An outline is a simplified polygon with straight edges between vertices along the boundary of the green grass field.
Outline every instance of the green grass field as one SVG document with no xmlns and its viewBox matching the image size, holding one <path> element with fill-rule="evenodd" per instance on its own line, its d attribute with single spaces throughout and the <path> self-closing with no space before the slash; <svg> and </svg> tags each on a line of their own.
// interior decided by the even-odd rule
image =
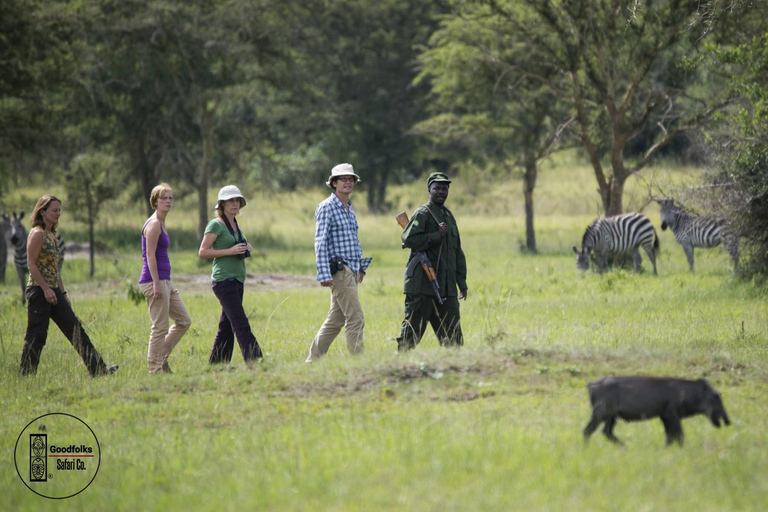
<svg viewBox="0 0 768 512">
<path fill-rule="evenodd" d="M 403 311 L 402 276 L 405 259 L 393 215 L 366 215 L 361 190 L 356 194 L 363 251 L 375 259 L 359 292 L 366 314 L 365 355 L 348 356 L 342 333 L 323 362 L 305 365 L 306 349 L 327 312 L 329 293 L 314 283 L 313 211 L 325 191 L 270 195 L 243 187 L 249 200 L 240 223 L 257 248 L 248 263 L 245 305 L 266 359 L 247 369 L 237 348 L 231 366 L 211 368 L 206 364 L 220 309 L 208 283 L 209 264 L 197 261 L 194 237 L 194 196 L 180 194 L 167 222 L 176 249 L 171 255 L 176 281 L 194 322 L 171 358 L 174 375 L 147 375 L 146 350 L 150 324 L 145 304 L 135 305 L 126 296 L 141 270 L 138 232 L 144 219 L 141 206 L 108 203 L 98 234 L 115 252 L 98 256 L 96 277 L 89 280 L 87 258 L 69 256 L 62 274 L 76 311 L 108 363 L 121 365 L 117 375 L 92 380 L 72 347 L 52 326 L 37 377 L 21 378 L 16 374 L 27 318 L 11 266 L 0 290 L 0 455 L 3 510 L 701 510 L 765 510 L 768 497 L 768 418 L 767 289 L 734 277 L 725 250 L 697 251 L 696 273 L 689 273 L 683 252 L 670 232 L 662 232 L 657 278 L 643 254 L 645 272 L 578 273 L 571 249 L 599 209 L 590 170 L 566 158 L 543 168 L 536 195 L 538 255 L 525 254 L 520 182 L 511 178 L 455 180 L 447 204 L 457 217 L 469 266 L 469 299 L 461 304 L 465 348 L 442 350 L 430 331 L 416 351 L 398 356 L 393 338 L 398 334 Z M 702 415 L 684 421 L 685 447 L 665 447 L 663 427 L 658 420 L 616 426 L 625 448 L 611 445 L 598 431 L 585 446 L 580 433 L 591 413 L 585 383 L 604 375 L 664 375 L 708 379 L 720 392 L 733 425 L 716 430 Z M 65 500 L 47 500 L 32 493 L 20 480 L 12 459 L 17 436 L 32 419 L 50 412 L 65 412 L 82 418 L 99 437 L 103 460 L 97 477 L 83 493 Z M 427 199 L 423 184 L 392 189 L 393 212 L 410 210 Z M 669 185 L 690 183 L 692 171 L 659 169 L 646 173 Z M 626 210 L 642 205 L 647 185 L 641 179 L 627 185 Z M 68 218 L 65 201 L 61 229 L 66 240 L 84 241 L 85 228 Z M 7 201 L 34 201 L 44 190 L 27 188 Z M 655 203 L 644 211 L 659 228 L 658 208 Z"/>
</svg>

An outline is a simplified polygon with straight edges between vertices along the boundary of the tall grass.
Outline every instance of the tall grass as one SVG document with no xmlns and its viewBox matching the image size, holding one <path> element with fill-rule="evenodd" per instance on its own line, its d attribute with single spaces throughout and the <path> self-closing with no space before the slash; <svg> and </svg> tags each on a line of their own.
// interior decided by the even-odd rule
<svg viewBox="0 0 768 512">
<path fill-rule="evenodd" d="M 127 300 L 126 287 L 136 283 L 140 267 L 138 231 L 144 219 L 141 208 L 115 204 L 101 225 L 101 234 L 124 233 L 112 253 L 98 256 L 96 279 L 88 279 L 85 259 L 69 257 L 63 275 L 75 308 L 105 359 L 122 367 L 115 376 L 92 380 L 65 338 L 52 326 L 37 377 L 22 378 L 16 373 L 27 317 L 12 284 L 0 286 L 0 330 L 3 342 L 0 363 L 0 451 L 6 455 L 0 486 L 8 510 L 181 510 L 394 510 L 763 510 L 768 496 L 768 449 L 766 393 L 768 386 L 766 289 L 734 278 L 723 250 L 698 251 L 696 274 L 689 273 L 683 252 L 668 232 L 661 233 L 659 276 L 654 277 L 644 256 L 646 272 L 577 273 L 571 249 L 598 210 L 582 191 L 589 169 L 564 162 L 542 171 L 537 202 L 538 256 L 519 251 L 524 228 L 518 181 L 502 178 L 469 184 L 460 178 L 453 183 L 448 205 L 457 217 L 469 265 L 469 299 L 461 304 L 466 346 L 459 350 L 441 350 L 430 331 L 415 352 L 397 356 L 395 343 L 403 313 L 402 276 L 406 253 L 399 248 L 399 229 L 391 215 L 368 215 L 361 193 L 353 197 L 358 208 L 364 252 L 375 259 L 359 291 L 366 315 L 365 355 L 349 357 L 341 334 L 321 363 L 303 364 L 311 340 L 328 310 L 328 292 L 314 284 L 313 211 L 327 191 L 269 195 L 250 190 L 241 223 L 248 236 L 265 240 L 248 262 L 245 306 L 266 359 L 249 370 L 237 350 L 231 366 L 209 367 L 206 363 L 220 310 L 205 278 L 210 265 L 197 262 L 195 243 L 181 240 L 172 253 L 175 277 L 194 323 L 171 358 L 174 375 L 147 376 L 145 358 L 149 326 L 146 307 Z M 716 431 L 702 416 L 685 420 L 686 447 L 665 448 L 661 422 L 620 423 L 615 432 L 627 445 L 619 450 L 597 434 L 585 446 L 580 433 L 590 414 L 584 382 L 614 373 L 706 377 L 721 393 L 734 425 Z M 11 458 L 18 433 L 32 418 L 55 410 L 77 415 L 89 424 L 101 441 L 103 462 L 95 482 L 77 497 L 57 503 L 34 495 L 18 480 Z M 181 197 L 167 220 L 172 239 L 194 237 L 194 197 Z M 423 183 L 392 190 L 393 211 L 410 210 L 425 200 Z M 690 174 L 688 170 L 656 171 L 671 183 L 683 183 Z M 273 284 L 268 274 L 293 275 L 290 286 Z M 61 222 L 74 241 L 78 227 L 65 218 Z M 656 204 L 644 210 L 658 227 Z M 628 199 L 643 183 L 628 185 Z"/>
</svg>

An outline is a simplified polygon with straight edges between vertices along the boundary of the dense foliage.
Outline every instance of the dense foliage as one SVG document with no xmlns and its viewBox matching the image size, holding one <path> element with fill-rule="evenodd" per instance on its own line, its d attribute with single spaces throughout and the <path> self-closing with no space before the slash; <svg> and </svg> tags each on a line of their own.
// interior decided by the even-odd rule
<svg viewBox="0 0 768 512">
<path fill-rule="evenodd" d="M 721 212 L 740 236 L 741 242 L 743 272 L 747 275 L 768 275 L 768 90 L 764 87 L 768 80 L 768 36 L 764 36 L 730 50 L 712 49 L 712 57 L 723 65 L 731 66 L 741 70 L 731 81 L 731 86 L 742 99 L 739 106 L 722 119 L 722 123 L 712 137 L 716 144 L 715 160 L 717 164 L 710 178 Z"/>
<path fill-rule="evenodd" d="M 261 187 L 291 189 L 321 185 L 332 164 L 349 160 L 362 172 L 369 212 L 388 209 L 387 186 L 414 178 L 434 168 L 454 174 L 472 165 L 485 169 L 522 169 L 526 206 L 526 247 L 534 253 L 533 200 L 539 161 L 558 147 L 577 146 L 593 168 L 600 202 L 606 215 L 622 212 L 624 182 L 656 159 L 664 148 L 680 151 L 681 136 L 710 125 L 711 119 L 744 93 L 728 85 L 718 61 L 699 57 L 707 44 L 728 51 L 766 32 L 765 3 L 746 0 L 643 2 L 635 0 L 414 0 L 310 0 L 299 2 L 268 0 L 97 0 L 90 2 L 23 0 L 0 5 L 0 210 L 8 188 L 17 186 L 19 177 L 59 182 L 75 156 L 93 149 L 116 157 L 116 182 L 133 191 L 133 199 L 144 202 L 152 186 L 163 179 L 197 196 L 198 237 L 210 212 L 209 189 L 228 181 L 253 181 Z M 585 183 L 584 195 L 594 196 L 595 183 Z M 743 59 L 760 59 L 756 52 L 746 52 Z"/>
</svg>

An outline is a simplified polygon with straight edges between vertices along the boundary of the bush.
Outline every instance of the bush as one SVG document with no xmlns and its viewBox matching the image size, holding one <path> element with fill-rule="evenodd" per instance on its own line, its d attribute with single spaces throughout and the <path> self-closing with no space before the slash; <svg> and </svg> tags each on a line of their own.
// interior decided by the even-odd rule
<svg viewBox="0 0 768 512">
<path fill-rule="evenodd" d="M 716 170 L 709 175 L 709 182 L 718 193 L 722 213 L 729 221 L 730 226 L 741 238 L 742 265 L 741 272 L 748 277 L 759 275 L 768 275 L 768 91 L 763 87 L 768 79 L 768 34 L 748 45 L 743 45 L 734 49 L 712 51 L 718 60 L 740 66 L 742 72 L 732 77 L 731 84 L 735 96 L 741 99 L 740 105 L 722 118 L 723 124 L 720 134 L 712 138 L 716 152 L 715 156 Z"/>
</svg>

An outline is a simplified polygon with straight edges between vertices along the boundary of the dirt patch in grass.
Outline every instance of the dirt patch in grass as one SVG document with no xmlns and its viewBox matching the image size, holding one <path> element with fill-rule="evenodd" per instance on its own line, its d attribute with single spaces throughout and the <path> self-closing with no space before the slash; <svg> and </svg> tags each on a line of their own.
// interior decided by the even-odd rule
<svg viewBox="0 0 768 512">
<path fill-rule="evenodd" d="M 265 290 L 269 291 L 315 287 L 319 286 L 314 276 L 287 274 L 259 274 L 249 273 L 247 276 L 246 286 L 253 290 Z M 172 277 L 174 284 L 186 291 L 195 291 L 210 290 L 211 286 L 211 279 L 210 274 L 176 274 Z"/>
</svg>

